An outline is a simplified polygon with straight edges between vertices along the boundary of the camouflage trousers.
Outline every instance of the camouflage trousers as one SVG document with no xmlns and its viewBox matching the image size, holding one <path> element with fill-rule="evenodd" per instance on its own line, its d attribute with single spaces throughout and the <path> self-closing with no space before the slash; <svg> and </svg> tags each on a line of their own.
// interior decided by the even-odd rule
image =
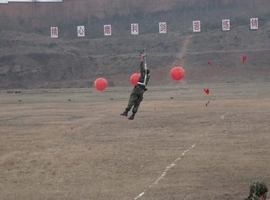
<svg viewBox="0 0 270 200">
<path fill-rule="evenodd" d="M 126 111 L 130 111 L 133 106 L 132 112 L 135 113 L 137 112 L 141 102 L 143 99 L 143 95 L 145 91 L 145 89 L 141 87 L 137 86 L 135 86 L 130 95 L 130 96 L 127 108 L 126 107 Z"/>
</svg>

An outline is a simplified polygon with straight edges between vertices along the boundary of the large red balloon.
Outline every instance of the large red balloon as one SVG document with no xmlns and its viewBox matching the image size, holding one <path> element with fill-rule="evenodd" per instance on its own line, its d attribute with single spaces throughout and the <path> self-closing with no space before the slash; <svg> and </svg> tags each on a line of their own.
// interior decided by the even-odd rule
<svg viewBox="0 0 270 200">
<path fill-rule="evenodd" d="M 102 78 L 97 78 L 94 83 L 94 85 L 96 89 L 101 91 L 106 89 L 108 84 L 106 79 Z"/>
<path fill-rule="evenodd" d="M 130 81 L 134 86 L 137 85 L 138 80 L 140 76 L 140 73 L 135 73 L 130 77 Z"/>
<path fill-rule="evenodd" d="M 175 80 L 181 80 L 185 75 L 185 71 L 182 67 L 178 66 L 176 67 L 175 67 L 171 70 L 170 74 L 171 72 L 171 77 Z"/>
</svg>

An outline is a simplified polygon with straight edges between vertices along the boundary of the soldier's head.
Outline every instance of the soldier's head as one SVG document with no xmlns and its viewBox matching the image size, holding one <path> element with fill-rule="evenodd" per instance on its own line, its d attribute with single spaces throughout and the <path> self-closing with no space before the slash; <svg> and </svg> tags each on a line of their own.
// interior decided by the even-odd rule
<svg viewBox="0 0 270 200">
<path fill-rule="evenodd" d="M 265 200 L 267 195 L 268 189 L 264 182 L 257 180 L 256 180 L 252 182 L 250 186 L 250 193 L 248 198 L 246 199 L 249 200 Z"/>
</svg>

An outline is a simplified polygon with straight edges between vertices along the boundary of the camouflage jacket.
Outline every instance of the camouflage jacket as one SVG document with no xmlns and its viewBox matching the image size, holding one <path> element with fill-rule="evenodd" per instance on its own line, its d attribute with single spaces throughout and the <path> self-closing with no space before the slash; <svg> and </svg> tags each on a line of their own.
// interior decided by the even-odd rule
<svg viewBox="0 0 270 200">
<path fill-rule="evenodd" d="M 144 63 L 145 62 L 141 61 L 140 66 L 140 77 L 139 77 L 137 85 L 140 84 L 138 85 L 142 85 L 146 87 L 148 84 L 150 77 L 150 71 L 146 66 L 145 68 Z"/>
</svg>

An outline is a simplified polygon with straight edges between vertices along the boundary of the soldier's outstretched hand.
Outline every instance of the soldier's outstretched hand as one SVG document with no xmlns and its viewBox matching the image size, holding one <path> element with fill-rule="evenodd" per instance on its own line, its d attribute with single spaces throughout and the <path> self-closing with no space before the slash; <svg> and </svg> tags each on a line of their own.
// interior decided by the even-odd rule
<svg viewBox="0 0 270 200">
<path fill-rule="evenodd" d="M 143 61 L 146 56 L 146 54 L 141 54 L 141 61 Z"/>
</svg>

